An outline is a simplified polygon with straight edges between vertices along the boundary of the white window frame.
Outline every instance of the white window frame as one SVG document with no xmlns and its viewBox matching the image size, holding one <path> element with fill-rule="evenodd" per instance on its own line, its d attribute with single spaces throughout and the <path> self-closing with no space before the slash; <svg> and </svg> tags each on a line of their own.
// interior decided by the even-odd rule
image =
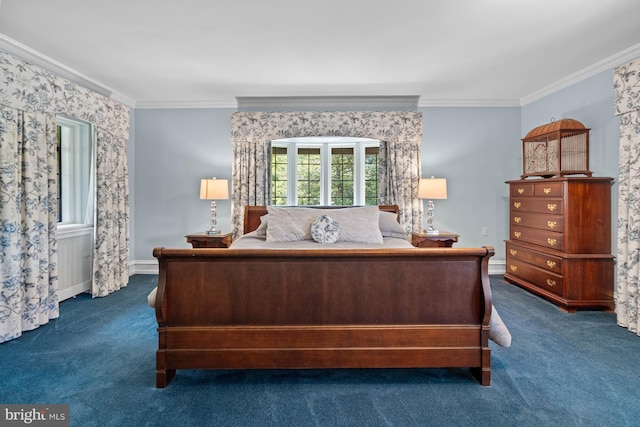
<svg viewBox="0 0 640 427">
<path fill-rule="evenodd" d="M 91 175 L 96 172 L 93 166 L 95 147 L 94 127 L 88 123 L 63 117 L 57 117 L 57 124 L 61 129 L 61 145 L 60 149 L 61 163 L 60 177 L 61 181 L 60 198 L 61 219 L 57 227 L 62 228 L 79 225 L 85 226 L 93 224 L 92 215 L 87 219 L 86 210 L 88 204 L 95 193 L 91 187 L 96 184 Z M 89 218 L 90 223 L 86 224 Z"/>
<path fill-rule="evenodd" d="M 298 148 L 320 148 L 321 164 L 320 205 L 331 206 L 330 192 L 331 184 L 331 154 L 332 148 L 354 148 L 354 205 L 365 205 L 365 152 L 367 147 L 380 147 L 380 140 L 369 138 L 347 137 L 297 137 L 271 140 L 272 147 L 287 148 L 287 205 L 298 206 L 297 179 Z"/>
</svg>

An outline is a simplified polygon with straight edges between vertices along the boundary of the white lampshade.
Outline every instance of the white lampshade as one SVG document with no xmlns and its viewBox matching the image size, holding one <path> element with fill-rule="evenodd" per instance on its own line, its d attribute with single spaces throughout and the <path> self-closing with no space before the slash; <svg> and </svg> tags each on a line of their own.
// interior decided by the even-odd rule
<svg viewBox="0 0 640 427">
<path fill-rule="evenodd" d="M 200 194 L 200 199 L 209 200 L 223 200 L 229 198 L 228 183 L 228 179 L 216 179 L 215 177 L 211 179 L 201 179 Z"/>
<path fill-rule="evenodd" d="M 442 178 L 436 178 L 433 177 L 429 178 L 421 178 L 419 182 L 418 198 L 423 199 L 447 199 L 447 192 L 446 179 Z"/>
</svg>

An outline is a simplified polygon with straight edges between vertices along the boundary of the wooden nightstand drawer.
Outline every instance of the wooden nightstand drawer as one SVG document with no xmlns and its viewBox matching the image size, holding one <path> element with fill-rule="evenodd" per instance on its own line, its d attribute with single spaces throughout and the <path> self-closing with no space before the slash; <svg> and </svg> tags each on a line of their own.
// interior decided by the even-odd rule
<svg viewBox="0 0 640 427">
<path fill-rule="evenodd" d="M 195 233 L 186 236 L 187 242 L 191 244 L 193 248 L 228 248 L 231 244 L 233 240 L 232 233 L 218 234 Z"/>
<path fill-rule="evenodd" d="M 453 233 L 447 232 L 440 232 L 437 234 L 422 233 L 416 232 L 412 232 L 411 237 L 411 242 L 413 246 L 418 247 L 452 247 L 454 243 L 458 241 L 459 235 Z"/>
<path fill-rule="evenodd" d="M 522 261 L 550 271 L 558 274 L 562 274 L 563 260 L 562 258 L 550 255 L 546 253 L 532 250 L 521 246 L 515 245 L 511 243 L 507 243 L 507 263 Z"/>
</svg>

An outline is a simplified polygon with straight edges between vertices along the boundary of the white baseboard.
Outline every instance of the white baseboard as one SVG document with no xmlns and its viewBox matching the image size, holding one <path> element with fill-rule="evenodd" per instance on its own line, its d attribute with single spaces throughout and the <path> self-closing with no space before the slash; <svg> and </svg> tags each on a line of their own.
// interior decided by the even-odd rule
<svg viewBox="0 0 640 427">
<path fill-rule="evenodd" d="M 70 298 L 74 297 L 79 294 L 85 292 L 91 292 L 91 281 L 89 280 L 73 286 L 58 291 L 58 297 L 59 301 L 63 301 Z"/>
<path fill-rule="evenodd" d="M 505 274 L 506 270 L 506 260 L 490 260 L 489 263 L 489 275 L 501 275 Z"/>
<path fill-rule="evenodd" d="M 130 265 L 130 275 L 135 274 L 159 274 L 158 262 L 154 259 L 155 260 L 134 260 Z"/>
<path fill-rule="evenodd" d="M 134 260 L 130 265 L 130 275 L 135 274 L 158 274 L 159 270 L 157 260 Z M 490 260 L 489 265 L 489 275 L 500 275 L 505 273 L 506 269 L 506 260 Z"/>
</svg>

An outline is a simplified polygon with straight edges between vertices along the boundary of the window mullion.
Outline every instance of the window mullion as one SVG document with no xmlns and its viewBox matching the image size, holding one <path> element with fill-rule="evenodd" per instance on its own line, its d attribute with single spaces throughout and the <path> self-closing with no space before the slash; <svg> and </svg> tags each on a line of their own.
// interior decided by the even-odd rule
<svg viewBox="0 0 640 427">
<path fill-rule="evenodd" d="M 298 158 L 298 149 L 297 144 L 293 143 L 287 146 L 288 153 L 287 156 L 287 204 L 291 206 L 298 206 L 297 182 L 298 174 L 297 168 Z"/>
<path fill-rule="evenodd" d="M 331 150 L 332 146 L 329 144 L 323 144 L 321 148 L 321 181 L 320 196 L 321 204 L 327 206 L 331 205 L 331 184 L 332 186 L 331 177 L 332 166 L 331 163 Z"/>
<path fill-rule="evenodd" d="M 364 195 L 365 191 L 364 184 L 365 179 L 364 168 L 364 144 L 357 144 L 353 146 L 354 154 L 354 180 L 353 184 L 354 196 L 354 205 L 365 205 L 365 199 Z"/>
</svg>

